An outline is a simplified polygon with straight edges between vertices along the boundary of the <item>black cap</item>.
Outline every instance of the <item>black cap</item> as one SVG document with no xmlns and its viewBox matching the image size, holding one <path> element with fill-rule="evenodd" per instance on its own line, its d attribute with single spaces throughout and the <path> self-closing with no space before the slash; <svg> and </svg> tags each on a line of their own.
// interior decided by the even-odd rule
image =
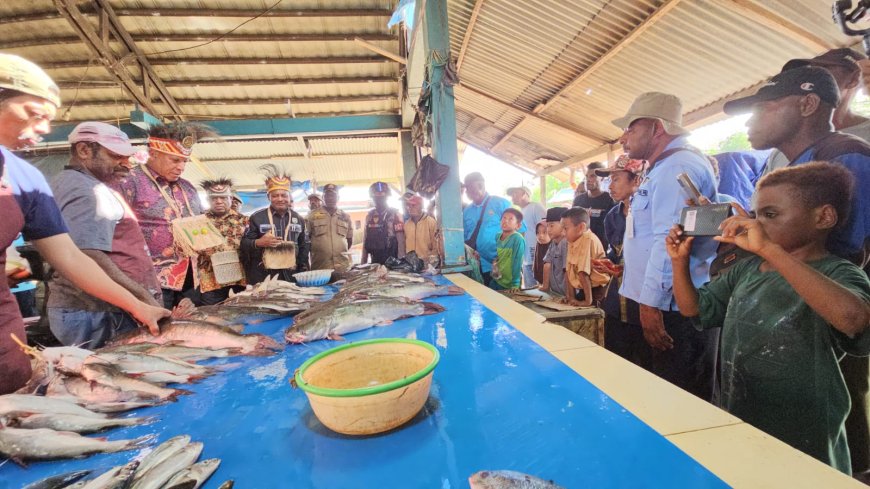
<svg viewBox="0 0 870 489">
<path fill-rule="evenodd" d="M 762 102 L 770 101 L 794 95 L 805 95 L 814 93 L 824 102 L 835 107 L 839 102 L 839 91 L 835 79 L 826 69 L 814 66 L 802 66 L 782 72 L 773 77 L 753 95 L 727 102 L 723 108 L 724 112 L 729 115 L 736 115 L 751 111 L 753 105 Z"/>
<path fill-rule="evenodd" d="M 562 207 L 553 207 L 548 209 L 546 215 L 546 222 L 559 222 L 564 214 L 567 210 L 566 208 Z"/>
</svg>

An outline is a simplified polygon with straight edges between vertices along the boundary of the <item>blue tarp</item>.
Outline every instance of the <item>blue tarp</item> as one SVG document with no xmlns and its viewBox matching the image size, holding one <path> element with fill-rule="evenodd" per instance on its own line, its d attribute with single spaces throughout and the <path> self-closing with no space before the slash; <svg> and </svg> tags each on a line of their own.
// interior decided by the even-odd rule
<svg viewBox="0 0 870 489">
<path fill-rule="evenodd" d="M 738 152 L 730 152 L 714 155 L 719 165 L 720 179 L 718 191 L 733 197 L 743 207 L 748 210 L 751 208 L 751 197 L 754 192 L 756 183 L 763 173 L 770 151 L 740 151 Z"/>
<path fill-rule="evenodd" d="M 404 427 L 382 435 L 360 438 L 345 437 L 323 427 L 313 414 L 304 393 L 290 388 L 287 380 L 306 359 L 337 344 L 329 341 L 289 346 L 277 356 L 221 360 L 217 363 L 241 363 L 238 367 L 192 386 L 194 393 L 168 405 L 138 411 L 136 415 L 157 415 L 161 420 L 153 425 L 108 431 L 107 437 L 117 439 L 156 434 L 160 442 L 185 432 L 205 444 L 201 459 L 217 457 L 224 461 L 205 488 L 217 488 L 224 480 L 235 479 L 235 488 L 468 488 L 468 476 L 483 469 L 511 469 L 553 480 L 567 488 L 725 488 L 723 482 L 569 368 L 468 295 L 434 299 L 447 309 L 438 315 L 408 319 L 347 336 L 349 341 L 383 337 L 411 337 L 432 343 L 441 351 L 441 361 L 435 370 L 429 401 L 423 411 Z M 15 488 L 45 476 L 85 468 L 104 468 L 123 463 L 137 452 L 98 455 L 86 459 L 35 463 L 25 470 L 9 462 L 0 468 L 0 489 Z M 279 339 L 289 320 L 279 320 L 248 327 L 248 331 L 265 333 Z"/>
</svg>

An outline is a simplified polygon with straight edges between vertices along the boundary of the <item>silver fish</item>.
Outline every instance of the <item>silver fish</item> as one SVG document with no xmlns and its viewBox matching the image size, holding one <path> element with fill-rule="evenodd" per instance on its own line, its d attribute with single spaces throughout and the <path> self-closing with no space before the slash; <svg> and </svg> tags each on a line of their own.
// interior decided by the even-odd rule
<svg viewBox="0 0 870 489">
<path fill-rule="evenodd" d="M 190 443 L 191 439 L 189 435 L 180 435 L 170 439 L 159 445 L 142 459 L 138 467 L 136 474 L 135 479 L 139 479 L 145 472 L 158 465 L 168 458 L 174 455 Z"/>
<path fill-rule="evenodd" d="M 79 489 L 124 489 L 128 488 L 139 464 L 139 461 L 132 461 L 125 465 L 114 467 L 96 478 L 85 482 Z"/>
<path fill-rule="evenodd" d="M 45 428 L 61 431 L 68 431 L 82 434 L 91 433 L 114 427 L 133 426 L 153 423 L 157 418 L 140 417 L 128 418 L 116 418 L 102 419 L 69 414 L 35 414 L 29 416 L 16 418 L 15 423 L 17 427 L 30 429 Z"/>
<path fill-rule="evenodd" d="M 240 354 L 239 349 L 223 349 L 201 348 L 187 347 L 175 345 L 156 345 L 143 352 L 153 355 L 162 356 L 195 362 L 212 358 L 221 358 L 233 356 Z"/>
<path fill-rule="evenodd" d="M 198 489 L 204 482 L 208 480 L 219 467 L 221 460 L 216 458 L 212 458 L 199 462 L 179 472 L 168 481 L 163 489 Z"/>
<path fill-rule="evenodd" d="M 341 305 L 328 312 L 305 317 L 302 321 L 297 321 L 285 331 L 285 338 L 288 343 L 299 343 L 313 341 L 326 338 L 333 339 L 341 339 L 342 335 L 367 329 L 374 326 L 391 324 L 393 320 L 410 317 L 437 313 L 444 310 L 442 306 L 428 302 L 411 302 L 388 298 L 378 298 Z"/>
<path fill-rule="evenodd" d="M 537 477 L 515 471 L 503 470 L 495 471 L 481 471 L 474 474 L 469 478 L 469 482 L 471 489 L 565 489 L 551 481 L 548 481 Z"/>
<path fill-rule="evenodd" d="M 218 489 L 233 489 L 234 485 L 234 480 L 228 480 L 226 481 L 220 485 Z"/>
<path fill-rule="evenodd" d="M 150 407 L 162 404 L 164 401 L 153 399 L 148 400 L 119 402 L 91 403 L 87 403 L 83 404 L 84 407 L 94 412 L 101 413 L 118 413 L 145 407 Z"/>
<path fill-rule="evenodd" d="M 90 350 L 71 346 L 64 346 L 62 347 L 50 347 L 39 350 L 38 354 L 54 365 L 56 369 L 62 372 L 72 374 L 78 374 L 85 359 L 94 353 Z"/>
<path fill-rule="evenodd" d="M 96 363 L 92 364 L 85 364 L 82 369 L 82 377 L 91 382 L 94 382 L 115 387 L 124 391 L 133 392 L 142 397 L 151 397 L 163 400 L 173 400 L 180 395 L 188 394 L 189 391 L 167 388 L 125 375 L 116 368 L 110 365 Z"/>
<path fill-rule="evenodd" d="M 116 344 L 147 342 L 163 344 L 170 343 L 183 346 L 203 348 L 234 348 L 240 350 L 243 355 L 271 355 L 282 348 L 279 344 L 267 336 L 256 334 L 239 334 L 229 328 L 199 321 L 181 320 L 172 320 L 169 324 L 163 327 L 159 336 L 152 336 L 146 332 L 135 331 L 113 339 Z"/>
<path fill-rule="evenodd" d="M 137 471 L 137 476 L 130 489 L 160 489 L 177 473 L 189 467 L 196 462 L 203 449 L 203 444 L 199 442 L 192 442 L 157 465 L 152 467 L 146 471 L 139 477 Z"/>
<path fill-rule="evenodd" d="M 39 414 L 73 414 L 86 417 L 101 418 L 107 418 L 104 414 L 96 413 L 67 400 L 57 399 L 48 397 L 16 394 L 9 394 L 0 397 L 0 418 L 5 417 L 15 417 L 20 415 Z"/>
<path fill-rule="evenodd" d="M 419 283 L 407 283 L 407 284 L 376 288 L 371 291 L 364 291 L 358 292 L 362 295 L 383 297 L 404 298 L 411 300 L 421 300 L 428 297 L 452 295 L 460 295 L 464 294 L 464 290 L 456 286 L 440 285 L 430 282 L 423 282 Z"/>
<path fill-rule="evenodd" d="M 158 371 L 169 372 L 181 375 L 205 376 L 213 372 L 210 368 L 191 363 L 186 361 L 157 356 L 139 352 L 110 352 L 108 353 L 98 353 L 85 360 L 85 364 L 102 361 L 113 365 L 123 372 L 129 374 L 137 374 Z"/>
<path fill-rule="evenodd" d="M 55 489 L 68 488 L 72 484 L 81 479 L 89 475 L 92 471 L 88 470 L 83 470 L 79 471 L 75 471 L 45 478 L 30 484 L 21 489 Z"/>
<path fill-rule="evenodd" d="M 18 462 L 25 460 L 35 459 L 42 460 L 64 458 L 74 458 L 96 453 L 104 452 L 109 453 L 136 449 L 148 444 L 153 437 L 111 441 L 99 438 L 88 438 L 72 432 L 60 432 L 49 429 L 23 429 L 6 427 L 0 429 L 0 453 Z"/>
</svg>

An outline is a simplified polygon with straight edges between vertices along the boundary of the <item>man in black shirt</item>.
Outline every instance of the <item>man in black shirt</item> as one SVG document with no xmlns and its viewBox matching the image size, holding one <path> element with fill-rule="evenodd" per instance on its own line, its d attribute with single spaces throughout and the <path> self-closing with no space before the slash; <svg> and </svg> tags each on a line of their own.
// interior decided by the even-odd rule
<svg viewBox="0 0 870 489">
<path fill-rule="evenodd" d="M 589 210 L 590 218 L 590 230 L 598 237 L 605 249 L 609 248 L 604 225 L 604 219 L 607 213 L 613 206 L 614 202 L 609 193 L 602 191 L 600 187 L 600 181 L 596 171 L 607 167 L 601 162 L 593 162 L 588 165 L 586 169 L 586 192 L 576 196 L 573 202 L 573 207 L 582 207 Z"/>
</svg>

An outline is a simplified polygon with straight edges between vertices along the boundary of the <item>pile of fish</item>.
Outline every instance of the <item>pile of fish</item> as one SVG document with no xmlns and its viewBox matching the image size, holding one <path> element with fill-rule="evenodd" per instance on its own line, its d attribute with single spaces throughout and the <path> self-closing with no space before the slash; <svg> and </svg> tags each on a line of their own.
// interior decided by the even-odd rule
<svg viewBox="0 0 870 489">
<path fill-rule="evenodd" d="M 101 473 L 88 470 L 72 472 L 47 478 L 26 486 L 25 489 L 198 489 L 217 471 L 221 461 L 215 458 L 197 462 L 203 449 L 203 443 L 191 441 L 190 435 L 183 435 L 169 439 L 144 456 L 130 461 L 126 464 L 114 467 Z M 221 489 L 228 489 L 234 486 L 231 480 L 221 485 Z"/>
<path fill-rule="evenodd" d="M 444 310 L 443 306 L 430 302 L 420 302 L 424 298 L 436 296 L 459 295 L 464 293 L 459 287 L 439 285 L 419 275 L 388 270 L 383 266 L 351 271 L 339 291 L 330 300 L 316 304 L 295 316 L 293 325 L 285 331 L 285 340 L 289 343 L 302 343 L 324 339 L 341 340 L 343 335 L 363 330 L 375 326 L 385 326 L 398 319 L 438 313 Z"/>
</svg>

